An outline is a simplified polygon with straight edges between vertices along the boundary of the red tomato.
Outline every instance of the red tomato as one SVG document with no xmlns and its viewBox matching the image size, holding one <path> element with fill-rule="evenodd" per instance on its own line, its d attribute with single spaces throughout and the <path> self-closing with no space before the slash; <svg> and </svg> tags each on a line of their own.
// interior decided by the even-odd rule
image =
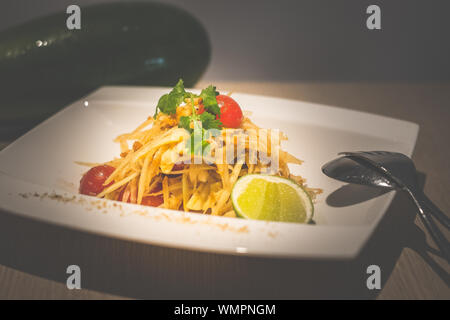
<svg viewBox="0 0 450 320">
<path fill-rule="evenodd" d="M 161 194 L 162 195 L 151 196 L 147 196 L 142 199 L 142 203 L 140 204 L 147 206 L 151 206 L 156 207 L 162 204 L 164 201 L 163 195 Z M 154 193 L 162 190 L 162 184 L 158 184 L 157 186 L 150 191 Z"/>
<path fill-rule="evenodd" d="M 128 182 L 122 189 L 119 194 L 118 198 L 118 202 L 119 201 L 130 203 L 131 199 L 131 195 L 130 188 L 128 188 Z"/>
<path fill-rule="evenodd" d="M 118 198 L 119 201 L 126 202 L 130 202 L 130 194 L 129 190 L 125 196 L 125 191 L 127 186 L 126 184 L 124 188 L 123 186 L 123 188 L 120 192 Z M 126 197 L 126 199 L 123 198 Z"/>
<path fill-rule="evenodd" d="M 201 104 L 198 106 L 197 113 L 197 114 L 201 114 L 205 111 L 204 106 L 205 105 Z"/>
<path fill-rule="evenodd" d="M 237 102 L 229 96 L 225 95 L 219 95 L 215 97 L 220 108 L 220 117 L 218 116 L 215 118 L 220 119 L 224 127 L 233 128 L 239 128 L 241 124 L 243 118 L 243 114 L 241 109 Z"/>
<path fill-rule="evenodd" d="M 79 190 L 80 194 L 90 195 L 95 196 L 103 191 L 107 187 L 113 184 L 112 182 L 106 186 L 103 185 L 109 176 L 114 172 L 115 168 L 107 165 L 101 165 L 92 168 L 86 173 L 83 176 L 80 181 L 80 185 Z"/>
<path fill-rule="evenodd" d="M 157 196 L 147 196 L 142 199 L 142 203 L 140 204 L 147 206 L 151 206 L 156 207 L 160 205 L 164 202 L 163 195 L 159 195 Z"/>
<path fill-rule="evenodd" d="M 147 196 L 143 197 L 141 204 L 142 205 L 148 206 L 152 206 L 156 207 L 160 205 L 164 202 L 163 195 L 158 195 L 156 196 Z M 119 201 L 126 202 L 130 203 L 130 197 L 128 191 L 128 199 L 124 199 L 125 191 L 126 187 L 124 187 L 120 193 L 118 199 Z M 161 185 L 157 185 L 152 191 L 153 192 L 158 192 L 162 190 L 162 186 Z"/>
</svg>

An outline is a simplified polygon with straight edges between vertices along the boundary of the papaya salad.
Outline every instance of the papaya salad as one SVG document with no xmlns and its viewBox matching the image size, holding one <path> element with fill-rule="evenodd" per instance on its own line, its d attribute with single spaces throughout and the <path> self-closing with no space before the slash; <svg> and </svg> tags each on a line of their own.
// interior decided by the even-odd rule
<svg viewBox="0 0 450 320">
<path fill-rule="evenodd" d="M 121 134 L 113 140 L 120 145 L 120 156 L 105 163 L 97 164 L 78 163 L 92 167 L 80 179 L 79 193 L 96 197 L 130 203 L 183 211 L 229 217 L 240 217 L 270 220 L 296 220 L 288 217 L 301 211 L 308 216 L 312 215 L 313 201 L 322 190 L 308 187 L 304 178 L 290 173 L 288 164 L 300 165 L 303 161 L 281 149 L 281 142 L 288 139 L 281 131 L 260 128 L 249 119 L 250 113 L 243 112 L 239 104 L 228 94 L 220 94 L 212 84 L 197 94 L 186 91 L 181 78 L 170 92 L 160 97 L 154 115 L 150 116 L 131 132 Z M 268 212 L 286 212 L 285 217 L 274 218 Z M 261 201 L 266 203 L 257 205 Z"/>
</svg>

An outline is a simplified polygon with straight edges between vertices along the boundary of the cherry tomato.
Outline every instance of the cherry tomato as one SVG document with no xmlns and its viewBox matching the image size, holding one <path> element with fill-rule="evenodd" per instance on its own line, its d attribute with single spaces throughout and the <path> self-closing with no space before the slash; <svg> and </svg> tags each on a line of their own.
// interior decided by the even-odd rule
<svg viewBox="0 0 450 320">
<path fill-rule="evenodd" d="M 147 196 L 143 197 L 141 204 L 142 205 L 148 206 L 152 206 L 156 207 L 160 205 L 164 202 L 163 195 L 158 195 L 156 196 Z M 124 199 L 125 194 L 126 186 L 125 186 L 120 193 L 118 199 L 120 201 L 126 202 L 130 203 L 130 196 L 128 191 L 127 195 L 128 195 L 127 199 Z M 158 192 L 162 190 L 162 186 L 159 184 L 151 191 L 154 192 Z"/>
<path fill-rule="evenodd" d="M 196 112 L 197 114 L 201 114 L 205 111 L 203 103 L 202 105 L 201 103 L 198 107 L 197 111 Z"/>
<path fill-rule="evenodd" d="M 80 181 L 80 186 L 79 190 L 80 194 L 90 195 L 95 196 L 103 191 L 107 187 L 113 184 L 112 182 L 106 186 L 103 185 L 110 175 L 114 172 L 115 168 L 107 165 L 101 165 L 92 168 L 86 173 L 83 176 Z"/>
<path fill-rule="evenodd" d="M 128 188 L 128 182 L 126 185 L 125 184 L 119 194 L 118 199 L 120 201 L 130 203 L 131 201 L 131 195 L 130 188 Z"/>
<path fill-rule="evenodd" d="M 128 202 L 129 204 L 130 200 L 130 194 L 129 189 L 125 195 L 125 191 L 127 188 L 127 187 L 128 184 L 123 187 L 123 188 L 120 192 L 118 198 L 118 200 L 124 202 Z M 126 199 L 124 198 L 125 196 L 126 198 Z"/>
<path fill-rule="evenodd" d="M 164 201 L 163 195 L 162 194 L 160 195 L 143 197 L 141 205 L 150 206 L 156 207 L 162 204 Z M 154 193 L 161 191 L 162 189 L 162 184 L 159 184 L 155 187 L 150 191 Z"/>
<path fill-rule="evenodd" d="M 163 195 L 159 195 L 157 196 L 147 196 L 142 199 L 142 205 L 149 206 L 157 207 L 163 203 L 164 201 Z"/>
<path fill-rule="evenodd" d="M 239 105 L 235 100 L 230 97 L 226 95 L 219 95 L 215 97 L 220 108 L 220 117 L 216 116 L 222 123 L 224 127 L 233 128 L 239 128 L 241 124 L 243 118 L 243 114 L 241 109 Z"/>
<path fill-rule="evenodd" d="M 142 205 L 148 206 L 152 206 L 156 207 L 160 205 L 164 202 L 163 195 L 158 195 L 156 196 L 147 196 L 143 197 L 141 204 Z M 123 190 L 119 196 L 119 201 L 120 199 L 123 203 L 124 202 L 130 203 L 130 196 L 125 202 L 125 199 L 123 199 L 123 194 L 124 196 Z"/>
</svg>

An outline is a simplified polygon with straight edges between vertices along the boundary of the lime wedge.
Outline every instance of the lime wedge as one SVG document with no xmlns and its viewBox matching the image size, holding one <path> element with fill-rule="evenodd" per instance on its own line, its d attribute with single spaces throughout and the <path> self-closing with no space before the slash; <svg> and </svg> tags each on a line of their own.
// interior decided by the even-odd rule
<svg viewBox="0 0 450 320">
<path fill-rule="evenodd" d="M 231 197 L 234 209 L 237 215 L 241 217 L 251 219 L 302 223 L 309 222 L 312 218 L 314 208 L 309 194 L 299 185 L 292 180 L 276 176 L 260 174 L 250 174 L 240 178 L 235 184 L 232 191 Z"/>
</svg>

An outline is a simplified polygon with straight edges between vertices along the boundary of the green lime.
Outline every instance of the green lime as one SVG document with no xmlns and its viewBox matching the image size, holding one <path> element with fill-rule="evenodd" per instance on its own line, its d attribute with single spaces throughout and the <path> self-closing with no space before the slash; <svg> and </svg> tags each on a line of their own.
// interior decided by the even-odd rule
<svg viewBox="0 0 450 320">
<path fill-rule="evenodd" d="M 260 174 L 250 174 L 240 178 L 233 187 L 231 197 L 234 209 L 237 215 L 244 218 L 262 220 L 305 223 L 310 221 L 312 217 L 314 208 L 309 194 L 299 185 L 292 180 L 276 176 Z"/>
</svg>

